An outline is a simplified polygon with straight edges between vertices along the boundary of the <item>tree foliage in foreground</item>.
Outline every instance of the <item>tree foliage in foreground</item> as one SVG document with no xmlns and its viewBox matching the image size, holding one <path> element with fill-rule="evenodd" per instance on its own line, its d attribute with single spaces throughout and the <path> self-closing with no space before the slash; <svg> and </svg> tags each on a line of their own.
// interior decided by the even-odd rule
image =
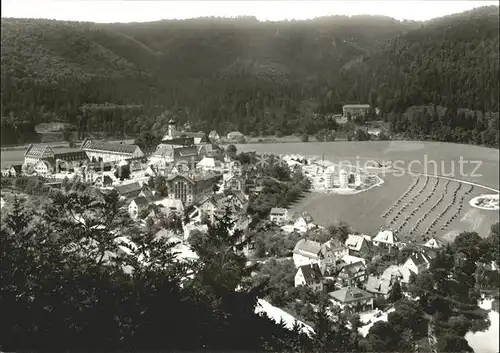
<svg viewBox="0 0 500 353">
<path fill-rule="evenodd" d="M 174 261 L 175 253 L 165 239 L 157 238 L 155 233 L 133 228 L 124 216 L 116 193 L 94 195 L 73 190 L 52 193 L 43 210 L 22 207 L 19 201 L 14 201 L 11 212 L 3 215 L 0 242 L 1 259 L 0 346 L 3 350 L 82 349 L 87 350 L 162 349 L 243 349 L 262 350 L 264 346 L 273 351 L 289 350 L 287 342 L 308 341 L 297 332 L 291 332 L 265 318 L 253 314 L 257 291 L 252 289 L 238 290 L 236 286 L 247 261 L 235 252 L 224 221 L 210 231 L 221 250 L 216 248 L 210 239 L 204 243 L 209 250 L 201 255 L 201 262 L 193 267 Z M 120 235 L 129 235 L 135 246 L 120 242 Z"/>
</svg>

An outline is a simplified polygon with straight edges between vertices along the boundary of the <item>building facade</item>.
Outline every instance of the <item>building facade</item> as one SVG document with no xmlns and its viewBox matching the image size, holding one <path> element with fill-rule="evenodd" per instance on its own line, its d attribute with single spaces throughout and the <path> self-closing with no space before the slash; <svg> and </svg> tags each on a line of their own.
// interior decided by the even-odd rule
<svg viewBox="0 0 500 353">
<path fill-rule="evenodd" d="M 317 264 L 310 265 L 305 265 L 298 268 L 296 274 L 294 278 L 295 287 L 302 286 L 306 286 L 316 291 L 322 291 L 323 289 L 324 278 L 322 272 Z"/>
<path fill-rule="evenodd" d="M 343 116 L 345 117 L 350 116 L 353 118 L 358 117 L 362 117 L 367 116 L 370 108 L 370 104 L 347 104 L 349 105 L 345 105 L 342 107 L 343 111 Z"/>
<path fill-rule="evenodd" d="M 53 165 L 55 164 L 55 154 L 49 145 L 36 145 L 30 144 L 27 149 L 24 156 L 24 165 L 30 165 L 34 167 L 38 162 L 42 160 L 47 161 Z"/>
<path fill-rule="evenodd" d="M 143 151 L 136 145 L 124 144 L 110 143 L 101 141 L 85 139 L 82 143 L 80 148 L 86 152 L 88 157 L 91 162 L 112 162 L 125 160 L 133 158 L 144 157 Z"/>
<path fill-rule="evenodd" d="M 190 177 L 186 175 L 177 174 L 167 179 L 167 185 L 169 192 L 168 198 L 179 199 L 183 202 L 185 206 L 199 203 L 213 193 L 213 186 L 217 183 L 219 178 L 215 175 L 197 176 Z"/>
<path fill-rule="evenodd" d="M 288 217 L 288 213 L 287 209 L 283 208 L 272 208 L 270 212 L 270 221 L 275 223 L 278 224 L 282 224 L 286 221 Z"/>
</svg>

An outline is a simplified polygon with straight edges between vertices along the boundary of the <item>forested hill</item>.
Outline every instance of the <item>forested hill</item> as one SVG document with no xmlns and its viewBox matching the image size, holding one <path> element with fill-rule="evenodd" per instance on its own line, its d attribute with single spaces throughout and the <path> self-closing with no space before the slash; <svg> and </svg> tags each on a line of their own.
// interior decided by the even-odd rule
<svg viewBox="0 0 500 353">
<path fill-rule="evenodd" d="M 420 137 L 424 136 L 446 141 L 470 142 L 498 146 L 499 76 L 499 7 L 491 6 L 430 21 L 420 28 L 391 40 L 381 49 L 352 65 L 342 73 L 340 87 L 352 87 L 351 96 L 368 97 L 370 103 L 380 109 L 385 118 L 391 122 L 395 132 L 405 132 L 412 137 Z M 433 107 L 405 110 L 410 106 L 427 106 L 435 104 L 448 108 L 449 112 Z"/>
<path fill-rule="evenodd" d="M 445 106 L 498 111 L 499 84 L 498 80 L 499 64 L 499 28 L 498 7 L 485 7 L 479 9 L 430 21 L 420 28 L 391 40 L 381 49 L 349 68 L 344 81 L 354 83 L 358 90 L 362 87 L 361 94 L 371 93 L 370 101 L 384 111 L 402 110 L 408 106 L 408 102 L 417 105 L 433 103 Z"/>
<path fill-rule="evenodd" d="M 490 7 L 425 23 L 403 22 L 381 16 L 334 16 L 305 21 L 259 22 L 253 18 L 221 19 L 214 18 L 122 24 L 101 24 L 19 19 L 2 19 L 2 127 L 11 132 L 23 120 L 26 124 L 60 120 L 76 123 L 88 132 L 119 136 L 151 129 L 160 111 L 169 109 L 181 122 L 189 120 L 196 130 L 218 129 L 222 132 L 237 129 L 245 133 L 273 133 L 277 130 L 287 133 L 303 131 L 313 134 L 319 125 L 311 122 L 312 113 L 338 113 L 342 104 L 369 101 L 381 106 L 384 113 L 403 111 L 410 106 L 431 103 L 446 105 L 453 101 L 460 108 L 499 110 L 492 97 L 498 94 L 498 27 L 497 8 Z M 81 108 L 90 104 L 94 107 L 109 102 L 117 108 L 100 111 Z M 2 144 L 11 136 L 2 130 Z"/>
</svg>

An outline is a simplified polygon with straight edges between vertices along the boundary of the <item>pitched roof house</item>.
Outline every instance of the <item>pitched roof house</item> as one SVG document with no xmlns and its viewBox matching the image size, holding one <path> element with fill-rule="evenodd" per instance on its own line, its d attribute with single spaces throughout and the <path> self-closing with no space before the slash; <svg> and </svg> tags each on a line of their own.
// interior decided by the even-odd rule
<svg viewBox="0 0 500 353">
<path fill-rule="evenodd" d="M 410 283 L 410 279 L 413 272 L 404 266 L 392 265 L 385 269 L 382 275 L 382 277 L 387 278 L 392 278 L 393 280 L 397 280 L 401 283 L 405 283 L 406 284 Z"/>
<path fill-rule="evenodd" d="M 430 265 L 430 260 L 421 252 L 416 252 L 407 259 L 403 265 L 403 267 L 407 268 L 413 272 L 418 275 L 428 269 Z"/>
<path fill-rule="evenodd" d="M 351 255 L 358 256 L 362 257 L 367 255 L 369 253 L 371 244 L 371 238 L 367 235 L 361 235 L 349 234 L 347 240 L 346 238 L 345 246 L 348 248 Z"/>
<path fill-rule="evenodd" d="M 115 187 L 115 189 L 119 194 L 122 197 L 127 198 L 131 198 L 138 197 L 142 190 L 142 189 L 141 185 L 137 182 L 133 182 L 131 183 L 120 185 Z"/>
<path fill-rule="evenodd" d="M 37 159 L 45 159 L 49 158 L 53 159 L 55 155 L 55 154 L 50 146 L 45 144 L 43 145 L 36 145 L 30 144 L 25 152 L 25 158 L 27 157 L 31 157 Z"/>
<path fill-rule="evenodd" d="M 309 240 L 303 238 L 297 242 L 294 248 L 293 253 L 293 260 L 296 267 L 298 267 L 314 263 L 320 264 L 322 258 L 321 249 L 321 244 L 315 241 Z"/>
<path fill-rule="evenodd" d="M 110 161 L 114 161 L 131 158 L 140 157 L 145 156 L 139 146 L 130 144 L 115 143 L 111 143 L 104 141 L 97 140 L 93 140 L 86 138 L 82 143 L 80 148 L 86 152 L 90 160 L 93 161 L 93 160 L 98 161 L 100 160 L 106 162 Z"/>
<path fill-rule="evenodd" d="M 424 244 L 424 246 L 429 248 L 436 249 L 442 248 L 444 245 L 442 242 L 437 239 L 432 237 Z"/>
<path fill-rule="evenodd" d="M 298 268 L 294 279 L 295 287 L 301 286 L 302 285 L 307 286 L 315 290 L 323 290 L 323 284 L 324 278 L 318 265 L 319 264 L 311 264 L 309 265 L 305 265 Z"/>
<path fill-rule="evenodd" d="M 111 186 L 113 182 L 112 178 L 108 175 L 103 175 L 101 176 L 97 176 L 93 182 L 95 187 L 102 187 Z"/>
<path fill-rule="evenodd" d="M 12 165 L 9 170 L 10 174 L 10 176 L 18 176 L 22 174 L 22 165 L 18 164 L 19 165 Z"/>
<path fill-rule="evenodd" d="M 399 240 L 393 232 L 389 230 L 383 230 L 385 231 L 380 231 L 372 240 L 373 245 L 378 246 L 385 246 L 390 248 L 400 242 L 399 241 Z"/>
<path fill-rule="evenodd" d="M 140 196 L 135 198 L 129 203 L 128 210 L 129 214 L 132 219 L 137 219 L 141 211 L 142 211 L 147 208 L 149 204 L 149 200 L 142 196 Z"/>
<path fill-rule="evenodd" d="M 374 295 L 366 291 L 356 287 L 352 286 L 347 286 L 333 292 L 330 292 L 329 295 L 333 302 L 341 306 L 341 307 L 350 309 L 354 311 L 363 311 L 373 309 L 373 301 Z"/>
<path fill-rule="evenodd" d="M 393 278 L 389 277 L 377 276 L 369 275 L 366 285 L 366 291 L 367 291 L 376 295 L 379 295 L 387 298 L 392 288 Z"/>
<path fill-rule="evenodd" d="M 348 285 L 355 285 L 358 283 L 365 283 L 367 275 L 366 270 L 366 266 L 362 261 L 354 263 L 349 264 L 345 264 L 341 269 L 338 274 L 335 282 L 335 286 L 342 287 Z"/>
</svg>

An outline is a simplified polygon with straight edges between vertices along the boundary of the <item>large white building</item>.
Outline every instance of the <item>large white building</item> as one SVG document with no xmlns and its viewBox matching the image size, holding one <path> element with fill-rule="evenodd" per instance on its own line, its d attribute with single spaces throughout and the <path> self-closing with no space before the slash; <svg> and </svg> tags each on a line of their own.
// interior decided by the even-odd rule
<svg viewBox="0 0 500 353">
<path fill-rule="evenodd" d="M 344 169 L 342 169 L 339 173 L 339 180 L 340 188 L 348 188 L 349 177 L 349 173 Z"/>
<path fill-rule="evenodd" d="M 334 166 L 331 166 L 327 168 L 324 173 L 324 185 L 325 189 L 330 189 L 334 187 Z"/>
<path fill-rule="evenodd" d="M 89 159 L 93 162 L 114 162 L 134 158 L 143 157 L 144 155 L 143 151 L 137 145 L 125 144 L 111 143 L 95 140 L 85 139 L 82 143 L 80 148 L 86 152 Z"/>
<path fill-rule="evenodd" d="M 345 105 L 342 107 L 343 111 L 343 117 L 347 117 L 349 114 L 352 118 L 360 116 L 365 116 L 369 113 L 370 105 L 368 104 L 347 104 L 349 105 Z"/>
</svg>

